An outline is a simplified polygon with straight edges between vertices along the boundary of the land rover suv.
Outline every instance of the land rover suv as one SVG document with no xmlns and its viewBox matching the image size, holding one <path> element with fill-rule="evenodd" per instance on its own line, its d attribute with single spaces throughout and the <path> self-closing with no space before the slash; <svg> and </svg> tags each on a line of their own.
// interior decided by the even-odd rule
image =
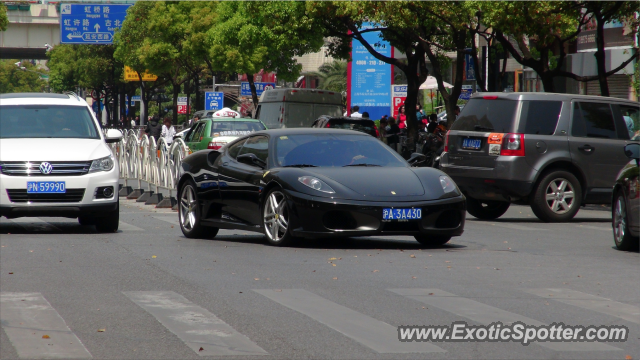
<svg viewBox="0 0 640 360">
<path fill-rule="evenodd" d="M 544 93 L 481 93 L 473 96 L 452 126 L 445 139 L 445 147 L 440 166 L 442 170 L 453 178 L 467 198 L 467 208 L 470 214 L 481 219 L 495 219 L 504 214 L 512 203 L 530 205 L 535 215 L 543 221 L 558 222 L 571 220 L 583 204 L 610 204 L 616 174 L 629 162 L 623 150 L 625 145 L 638 139 L 640 105 L 636 102 L 607 97 Z"/>
</svg>

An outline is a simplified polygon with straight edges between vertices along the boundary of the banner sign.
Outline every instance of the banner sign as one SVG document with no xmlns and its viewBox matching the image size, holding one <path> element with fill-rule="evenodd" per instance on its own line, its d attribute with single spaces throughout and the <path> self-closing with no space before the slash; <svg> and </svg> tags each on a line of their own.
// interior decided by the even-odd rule
<svg viewBox="0 0 640 360">
<path fill-rule="evenodd" d="M 473 86 L 471 85 L 462 85 L 461 93 L 460 94 L 459 99 L 462 100 L 470 100 L 470 98 L 473 92 Z"/>
<path fill-rule="evenodd" d="M 270 89 L 274 89 L 276 86 L 276 84 L 272 82 L 255 82 L 254 84 L 256 88 L 256 93 L 258 97 L 265 91 Z M 249 82 L 241 82 L 241 96 L 251 96 L 251 90 Z"/>
<path fill-rule="evenodd" d="M 469 54 L 465 54 L 465 68 L 464 66 L 467 81 L 474 81 L 476 80 L 473 57 Z"/>
<path fill-rule="evenodd" d="M 177 113 L 180 114 L 186 114 L 188 113 L 187 102 L 187 97 L 178 97 L 177 102 L 177 108 L 178 106 Z"/>
<path fill-rule="evenodd" d="M 139 74 L 131 68 L 129 66 L 125 66 L 124 71 L 124 80 L 127 81 L 140 81 Z M 146 71 L 142 75 L 142 81 L 155 81 L 159 78 L 158 77 L 157 75 L 151 74 Z"/>
<path fill-rule="evenodd" d="M 404 104 L 406 100 L 407 94 L 407 85 L 391 85 L 392 93 L 391 97 L 392 101 L 392 106 L 393 112 L 392 110 L 393 117 L 397 118 L 398 113 L 400 106 Z"/>
<path fill-rule="evenodd" d="M 205 110 L 218 110 L 223 108 L 224 102 L 224 93 L 222 92 L 205 92 Z"/>
<path fill-rule="evenodd" d="M 60 13 L 60 42 L 63 44 L 112 44 L 115 31 L 120 29 L 127 13 L 127 9 L 133 4 L 61 4 Z"/>
</svg>

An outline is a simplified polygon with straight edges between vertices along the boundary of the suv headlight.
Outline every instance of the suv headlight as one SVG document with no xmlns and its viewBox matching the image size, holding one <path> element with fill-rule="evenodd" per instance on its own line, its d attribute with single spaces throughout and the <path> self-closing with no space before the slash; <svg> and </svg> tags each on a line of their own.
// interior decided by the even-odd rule
<svg viewBox="0 0 640 360">
<path fill-rule="evenodd" d="M 91 166 L 89 172 L 90 173 L 102 171 L 110 171 L 114 166 L 114 161 L 111 155 L 106 157 L 95 160 L 92 161 Z"/>
<path fill-rule="evenodd" d="M 448 193 L 456 190 L 456 186 L 452 179 L 447 176 L 442 175 L 439 177 L 440 183 L 445 193 Z"/>
<path fill-rule="evenodd" d="M 299 181 L 303 184 L 315 190 L 323 192 L 332 194 L 336 192 L 327 184 L 321 180 L 317 178 L 310 176 L 303 176 L 298 178 Z"/>
</svg>

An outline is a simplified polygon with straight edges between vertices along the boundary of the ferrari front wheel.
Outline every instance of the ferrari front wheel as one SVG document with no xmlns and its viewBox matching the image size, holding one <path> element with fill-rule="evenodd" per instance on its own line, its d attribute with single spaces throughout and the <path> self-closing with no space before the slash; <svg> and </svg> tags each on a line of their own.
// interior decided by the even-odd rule
<svg viewBox="0 0 640 360">
<path fill-rule="evenodd" d="M 276 246 L 286 246 L 291 244 L 294 240 L 294 239 L 290 232 L 290 214 L 285 195 L 279 188 L 277 188 L 270 191 L 265 198 L 263 205 L 263 229 L 269 244 Z"/>
</svg>

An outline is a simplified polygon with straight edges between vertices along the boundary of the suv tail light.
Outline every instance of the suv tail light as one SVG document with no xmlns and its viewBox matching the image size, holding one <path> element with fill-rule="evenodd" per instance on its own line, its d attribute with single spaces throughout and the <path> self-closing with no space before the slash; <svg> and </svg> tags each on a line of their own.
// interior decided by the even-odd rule
<svg viewBox="0 0 640 360">
<path fill-rule="evenodd" d="M 329 122 L 327 122 L 326 127 L 326 128 L 330 128 L 331 127 L 331 123 Z"/>
<path fill-rule="evenodd" d="M 381 137 L 380 136 L 380 134 L 377 126 L 374 124 L 375 133 L 377 138 Z"/>
<path fill-rule="evenodd" d="M 208 149 L 212 149 L 217 150 L 226 145 L 226 142 L 219 142 L 213 141 L 215 142 L 209 142 L 208 146 L 207 147 Z"/>
<path fill-rule="evenodd" d="M 500 154 L 502 156 L 525 156 L 524 134 L 516 133 L 509 133 L 504 136 L 502 143 L 502 146 Z"/>
<path fill-rule="evenodd" d="M 447 131 L 445 138 L 444 145 L 444 152 L 449 152 L 448 146 L 449 142 L 449 135 L 450 131 Z"/>
</svg>

